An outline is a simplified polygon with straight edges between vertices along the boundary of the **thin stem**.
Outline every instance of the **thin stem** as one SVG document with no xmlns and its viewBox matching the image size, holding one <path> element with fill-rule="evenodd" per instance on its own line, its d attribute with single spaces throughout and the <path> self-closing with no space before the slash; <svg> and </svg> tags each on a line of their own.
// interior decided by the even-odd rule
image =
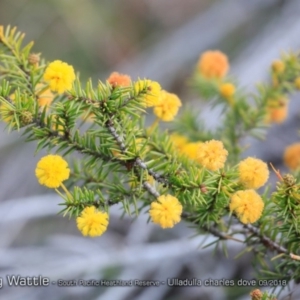
<svg viewBox="0 0 300 300">
<path fill-rule="evenodd" d="M 159 118 L 157 116 L 156 118 L 152 124 L 147 131 L 148 136 L 150 136 L 154 129 L 158 126 L 159 122 Z"/>
<path fill-rule="evenodd" d="M 262 234 L 261 234 L 259 229 L 250 224 L 245 224 L 244 227 L 245 228 L 247 229 L 253 234 L 257 237 L 259 238 L 259 239 L 265 247 L 271 249 L 269 250 L 274 250 L 278 252 L 279 253 L 287 254 L 290 255 L 287 249 L 281 246 L 277 243 L 266 236 Z"/>
<path fill-rule="evenodd" d="M 61 185 L 62 188 L 65 192 L 67 196 L 70 200 L 73 200 L 73 198 L 69 191 L 68 190 L 62 182 Z"/>
</svg>

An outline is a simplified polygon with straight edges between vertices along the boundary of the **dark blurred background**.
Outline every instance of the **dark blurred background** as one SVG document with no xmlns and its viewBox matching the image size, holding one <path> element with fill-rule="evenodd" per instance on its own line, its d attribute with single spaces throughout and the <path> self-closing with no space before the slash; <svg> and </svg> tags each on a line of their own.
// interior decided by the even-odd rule
<svg viewBox="0 0 300 300">
<path fill-rule="evenodd" d="M 25 32 L 27 41 L 35 40 L 34 52 L 40 52 L 49 61 L 59 59 L 72 64 L 84 83 L 90 76 L 94 80 L 105 80 L 112 71 L 127 73 L 134 79 L 146 77 L 160 82 L 164 89 L 178 94 L 184 104 L 189 104 L 201 110 L 201 115 L 210 129 L 218 125 L 220 110 L 212 110 L 188 88 L 187 82 L 199 57 L 200 53 L 208 49 L 219 49 L 228 54 L 231 64 L 231 74 L 237 78 L 243 88 L 253 91 L 257 82 L 268 80 L 270 63 L 284 52 L 300 50 L 300 0 L 294 0 L 213 0 L 151 0 L 147 1 L 135 0 L 120 1 L 114 0 L 0 0 L 0 24 L 17 26 L 20 31 Z M 147 224 L 147 215 L 142 215 L 137 220 L 127 217 L 120 219 L 120 208 L 112 208 L 109 230 L 102 237 L 95 239 L 83 238 L 77 230 L 74 221 L 57 216 L 59 199 L 50 191 L 38 185 L 34 171 L 37 162 L 44 152 L 34 155 L 35 144 L 25 144 L 21 132 L 7 133 L 5 124 L 1 124 L 0 139 L 0 277 L 15 274 L 26 276 L 48 276 L 51 280 L 64 279 L 149 279 L 164 280 L 171 277 L 209 279 L 252 278 L 251 253 L 235 261 L 234 256 L 242 249 L 238 244 L 228 243 L 229 259 L 218 252 L 213 256 L 211 247 L 203 250 L 199 246 L 204 237 L 191 238 L 196 231 L 182 223 L 171 230 L 162 230 L 152 224 Z M 25 299 L 38 300 L 63 299 L 120 300 L 135 299 L 210 300 L 249 299 L 250 288 L 202 287 L 173 288 L 166 286 L 143 288 L 134 287 L 126 288 L 59 287 L 52 285 L 47 288 L 15 288 L 3 287 L 0 291 L 0 299 L 10 300 Z M 291 97 L 289 118 L 284 124 L 272 126 L 264 142 L 248 139 L 251 146 L 245 155 L 254 155 L 272 163 L 286 171 L 282 165 L 282 155 L 285 146 L 299 140 L 299 93 Z M 290 299 L 300 299 L 297 289 Z M 208 237 L 207 243 L 213 241 L 214 237 Z"/>
</svg>

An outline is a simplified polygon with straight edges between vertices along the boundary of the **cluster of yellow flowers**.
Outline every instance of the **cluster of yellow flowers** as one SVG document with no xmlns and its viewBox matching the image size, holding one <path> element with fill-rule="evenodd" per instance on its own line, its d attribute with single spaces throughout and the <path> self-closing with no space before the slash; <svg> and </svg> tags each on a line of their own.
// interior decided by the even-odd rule
<svg viewBox="0 0 300 300">
<path fill-rule="evenodd" d="M 59 155 L 47 155 L 38 162 L 35 172 L 37 178 L 40 184 L 50 188 L 57 188 L 61 187 L 69 194 L 63 182 L 69 178 L 70 170 L 68 167 L 68 163 Z M 164 195 L 157 198 L 157 201 L 152 202 L 150 211 L 149 212 L 151 218 L 154 223 L 158 224 L 163 228 L 171 228 L 180 221 L 180 217 L 182 212 L 182 206 L 176 197 L 169 195 Z M 102 235 L 107 230 L 109 216 L 107 212 L 97 210 L 95 206 L 88 206 L 82 210 L 82 211 L 76 220 L 77 226 L 84 236 L 89 236 L 93 237 Z"/>
<path fill-rule="evenodd" d="M 247 189 L 235 192 L 231 197 L 229 207 L 230 211 L 235 213 L 242 223 L 252 223 L 260 218 L 264 205 L 261 198 L 254 190 L 264 185 L 268 178 L 269 172 L 266 164 L 260 160 L 250 157 L 240 162 L 238 167 L 240 183 Z M 228 153 L 221 141 L 213 140 L 202 142 L 190 142 L 184 137 L 177 134 L 172 134 L 171 139 L 175 147 L 184 155 L 195 161 L 208 170 L 215 171 L 224 168 Z M 153 111 L 157 118 L 164 121 L 172 121 L 178 113 L 181 102 L 177 96 L 162 89 L 159 83 L 151 80 L 139 80 L 133 85 L 136 93 L 146 89 L 143 99 L 146 107 L 153 107 Z M 40 106 L 49 105 L 53 99 L 53 95 L 50 89 L 55 92 L 60 93 L 70 89 L 75 78 L 73 67 L 58 60 L 49 64 L 44 73 L 44 80 L 49 84 L 50 88 L 41 84 L 36 87 Z M 67 162 L 61 157 L 57 155 L 48 155 L 40 160 L 36 169 L 36 175 L 40 184 L 56 189 L 61 187 L 68 193 L 63 181 L 68 179 L 70 172 Z M 164 228 L 171 228 L 180 221 L 183 208 L 177 197 L 168 194 L 159 196 L 155 201 L 151 203 L 149 213 L 152 221 Z M 98 236 L 104 233 L 107 229 L 109 217 L 107 212 L 100 211 L 94 206 L 86 206 L 76 220 L 78 229 L 86 236 Z M 199 58 L 198 68 L 204 78 L 211 80 L 220 80 L 227 74 L 229 66 L 227 57 L 221 51 L 208 51 Z M 107 82 L 114 88 L 131 86 L 131 78 L 127 75 L 114 72 L 108 77 Z M 222 82 L 219 87 L 220 95 L 232 105 L 236 87 L 231 82 Z"/>
<path fill-rule="evenodd" d="M 224 77 L 227 75 L 229 68 L 229 63 L 228 59 L 226 55 L 220 51 L 216 50 L 209 50 L 200 55 L 197 65 L 197 70 L 201 76 L 209 82 L 211 81 L 219 86 L 218 87 L 220 96 L 226 100 L 231 106 L 234 104 L 234 96 L 236 92 L 236 88 L 234 84 L 230 82 L 223 82 Z"/>
<path fill-rule="evenodd" d="M 264 203 L 262 199 L 254 190 L 261 187 L 267 182 L 269 175 L 268 167 L 265 163 L 258 159 L 250 157 L 240 162 L 238 166 L 239 178 L 240 183 L 244 186 L 245 190 L 236 191 L 231 197 L 229 207 L 231 212 L 235 213 L 242 223 L 252 223 L 256 221 L 260 218 L 264 207 Z M 227 100 L 230 105 L 234 105 L 236 90 L 235 85 L 230 82 L 226 82 L 224 79 L 229 69 L 229 64 L 226 55 L 219 51 L 207 51 L 200 56 L 197 66 L 197 71 L 208 83 L 212 82 L 218 86 L 220 96 Z M 209 141 L 199 146 L 197 161 L 209 170 L 216 170 L 222 167 L 226 159 L 225 149 L 222 149 L 221 142 L 213 141 Z M 278 91 L 274 93 L 275 97 L 267 101 L 267 112 L 265 121 L 268 123 L 282 123 L 286 118 L 288 114 L 288 99 Z M 295 170 L 300 168 L 300 144 L 298 143 L 287 148 L 284 155 L 285 164 L 291 169 Z M 272 63 L 272 74 L 274 87 L 278 83 L 278 80 L 285 70 L 285 64 L 280 60 Z M 300 76 L 294 82 L 296 88 L 300 88 Z"/>
<path fill-rule="evenodd" d="M 182 105 L 180 99 L 174 94 L 161 89 L 161 87 L 159 83 L 155 81 L 147 80 L 138 80 L 134 86 L 136 93 L 138 93 L 145 88 L 145 83 L 147 87 L 147 92 L 143 99 L 145 103 L 145 107 L 153 107 L 153 112 L 159 120 L 166 121 L 166 122 L 174 120 L 174 119 L 178 112 L 180 106 Z"/>
<path fill-rule="evenodd" d="M 40 184 L 45 186 L 49 188 L 57 188 L 61 187 L 69 194 L 68 189 L 64 186 L 63 181 L 67 180 L 70 174 L 70 170 L 67 163 L 61 156 L 57 155 L 48 155 L 42 158 L 41 158 L 37 165 L 35 172 L 37 178 Z M 108 224 L 108 216 L 107 212 L 103 212 L 99 211 L 93 206 L 87 206 L 81 213 L 77 218 L 77 226 L 84 236 L 89 236 L 93 237 L 98 236 L 102 234 L 106 231 Z"/>
<path fill-rule="evenodd" d="M 172 133 L 170 137 L 174 148 L 181 154 L 198 163 L 205 168 L 211 171 L 216 171 L 224 167 L 228 155 L 228 151 L 224 147 L 223 143 L 221 141 L 213 140 L 208 141 L 204 142 L 189 142 L 187 138 L 176 133 Z"/>
<path fill-rule="evenodd" d="M 260 218 L 264 207 L 264 203 L 262 199 L 254 190 L 263 186 L 267 181 L 269 177 L 269 171 L 265 162 L 255 158 L 249 157 L 240 162 L 238 167 L 239 175 L 239 179 L 246 189 L 244 190 L 238 191 L 231 196 L 229 208 L 231 212 L 235 212 L 242 223 L 252 223 L 256 221 Z M 177 134 L 172 134 L 172 140 L 174 145 L 182 154 L 186 148 L 186 153 L 189 158 L 193 159 L 210 171 L 216 171 L 223 168 L 228 154 L 221 141 L 211 140 L 204 143 L 186 143 L 186 139 Z"/>
<path fill-rule="evenodd" d="M 254 189 L 262 187 L 267 181 L 269 177 L 269 171 L 267 166 L 264 162 L 259 159 L 248 157 L 239 163 L 238 169 L 239 173 L 239 179 L 241 183 L 245 186 L 246 190 L 241 190 L 236 192 L 232 195 L 229 207 L 231 212 L 235 212 L 240 221 L 245 224 L 254 222 L 258 220 L 261 216 L 264 207 L 264 203 L 260 195 L 256 193 Z"/>
<path fill-rule="evenodd" d="M 238 169 L 240 182 L 245 186 L 246 190 L 238 191 L 231 196 L 229 208 L 231 212 L 235 212 L 242 223 L 252 223 L 256 221 L 260 218 L 264 207 L 264 203 L 262 199 L 254 190 L 263 186 L 267 181 L 269 177 L 269 171 L 265 162 L 255 158 L 250 157 L 240 162 Z M 220 141 L 213 140 L 202 143 L 187 143 L 186 138 L 176 134 L 172 134 L 172 141 L 174 145 L 181 153 L 185 153 L 189 158 L 193 159 L 210 171 L 216 171 L 224 167 L 228 153 L 224 147 L 222 142 Z"/>
<path fill-rule="evenodd" d="M 54 97 L 52 91 L 60 94 L 71 88 L 72 84 L 75 79 L 75 75 L 73 67 L 63 62 L 56 60 L 48 65 L 43 76 L 45 82 L 49 84 L 50 90 L 47 85 L 39 84 L 36 87 L 36 92 L 40 106 L 50 105 Z M 159 83 L 151 80 L 140 80 L 136 82 L 134 87 L 137 93 L 146 86 L 148 90 L 143 99 L 146 107 L 154 107 L 154 114 L 160 119 L 164 121 L 172 121 L 177 114 L 181 103 L 180 99 L 174 94 L 162 90 Z M 70 171 L 67 163 L 60 155 L 49 155 L 44 157 L 38 162 L 35 173 L 38 179 L 39 183 L 49 188 L 57 188 L 61 187 L 70 195 L 63 182 L 69 178 Z M 154 223 L 160 224 L 163 228 L 172 227 L 180 221 L 180 216 L 182 211 L 182 207 L 178 199 L 169 195 L 161 196 L 156 201 L 151 204 L 150 215 Z M 92 206 L 87 206 L 80 214 L 77 218 L 77 226 L 83 235 L 92 237 L 101 235 L 106 231 L 109 218 L 107 212 L 98 211 L 96 207 Z M 127 75 L 114 72 L 108 77 L 107 81 L 113 88 L 120 87 L 126 87 L 131 85 L 131 78 Z M 85 116 L 90 118 L 94 116 Z"/>
<path fill-rule="evenodd" d="M 75 75 L 73 67 L 59 60 L 56 60 L 48 65 L 45 70 L 43 78 L 45 81 L 45 83 L 38 83 L 35 88 L 35 92 L 38 100 L 38 105 L 41 107 L 47 106 L 48 108 L 52 102 L 54 98 L 52 91 L 60 94 L 71 88 L 73 83 L 75 79 Z M 5 103 L 0 105 L 0 114 L 3 121 L 8 122 L 12 120 L 14 114 L 14 110 L 12 106 Z M 14 104 L 15 98 L 15 94 L 10 95 L 10 99 Z"/>
<path fill-rule="evenodd" d="M 169 93 L 164 90 L 162 90 L 159 95 L 159 102 L 158 104 L 154 106 L 154 110 L 153 111 L 156 116 L 163 121 L 172 121 L 177 114 L 180 106 L 181 106 L 181 102 L 180 100 L 175 94 Z"/>
<path fill-rule="evenodd" d="M 228 196 L 227 208 L 244 224 L 253 223 L 259 220 L 264 208 L 264 201 L 256 190 L 265 185 L 269 177 L 269 172 L 267 164 L 261 160 L 253 157 L 244 158 L 238 165 L 228 172 L 224 168 L 229 153 L 220 140 L 190 141 L 185 137 L 175 133 L 171 135 L 171 141 L 178 152 L 195 162 L 203 176 L 210 176 L 212 172 L 218 172 L 210 178 L 220 177 L 218 192 L 223 191 L 224 197 Z M 35 171 L 36 176 L 40 184 L 53 189 L 66 200 L 67 212 L 73 205 L 76 209 L 71 213 L 76 213 L 76 222 L 78 230 L 85 236 L 95 237 L 101 235 L 107 230 L 109 223 L 109 214 L 107 206 L 101 207 L 93 202 L 93 205 L 88 202 L 79 203 L 76 194 L 72 195 L 64 185 L 64 181 L 68 180 L 71 172 L 67 162 L 60 156 L 51 154 L 42 158 L 37 164 Z M 167 122 L 173 121 L 182 105 L 181 101 L 178 96 L 163 89 L 159 83 L 149 79 L 132 82 L 129 75 L 112 72 L 106 81 L 110 86 L 110 91 L 117 92 L 119 88 L 121 92 L 137 95 L 145 108 L 153 108 L 153 113 L 156 117 L 155 126 L 159 120 Z M 228 102 L 235 114 L 242 106 L 237 106 L 244 98 L 227 75 L 229 68 L 229 61 L 226 55 L 220 51 L 209 50 L 203 53 L 199 58 L 196 68 L 200 84 L 210 87 L 202 94 L 208 98 L 212 95 Z M 76 78 L 74 68 L 70 65 L 59 60 L 55 60 L 46 66 L 43 76 L 31 91 L 40 108 L 49 107 L 57 94 L 60 95 L 71 89 Z M 273 84 L 272 89 L 263 94 L 262 101 L 267 111 L 266 122 L 281 123 L 287 118 L 289 101 L 286 97 L 286 88 L 283 83 L 292 84 L 295 88 L 300 89 L 300 76 L 288 81 L 285 75 L 289 75 L 289 65 L 285 59 L 274 61 L 272 65 L 272 76 Z M 180 222 L 184 208 L 181 202 L 181 197 L 175 194 L 178 198 L 167 193 L 160 195 L 155 189 L 155 179 L 159 181 L 155 175 L 149 175 L 156 172 L 151 169 L 146 176 L 142 186 L 148 189 L 149 194 L 156 195 L 156 199 L 150 203 L 149 215 L 152 222 L 159 225 L 163 228 L 171 228 Z M 33 115 L 24 104 L 24 112 L 19 109 L 20 100 L 27 99 L 16 90 L 0 105 L 0 113 L 4 121 L 9 122 L 15 117 L 17 123 L 19 117 L 21 125 L 28 125 L 33 119 Z M 144 172 L 148 169 L 147 161 L 141 163 L 145 154 L 152 150 L 147 144 L 148 138 L 135 137 L 133 145 L 120 146 L 121 152 L 112 149 L 112 153 L 119 161 L 124 153 L 134 153 L 140 160 L 140 166 L 137 159 L 132 164 L 142 167 Z M 284 162 L 292 170 L 300 170 L 300 142 L 286 148 L 284 155 Z M 58 114 L 54 113 L 47 117 L 53 121 L 51 127 L 60 133 L 64 131 L 67 122 Z M 30 68 L 37 71 L 39 63 L 39 54 L 30 53 L 28 57 L 28 63 Z M 121 145 L 117 131 L 112 127 L 108 127 L 116 142 Z M 133 179 L 129 184 L 133 191 L 136 187 L 136 174 L 132 172 Z M 222 184 L 234 175 L 236 179 L 227 186 Z M 6 38 L 2 26 L 0 26 L 0 41 Z M 181 190 L 175 185 L 181 182 L 174 179 L 174 189 L 177 193 Z M 153 126 L 147 132 L 150 140 Z M 94 115 L 86 115 L 85 118 L 94 118 Z M 202 184 L 195 186 L 203 191 Z M 204 193 L 214 189 L 209 186 Z M 60 189 L 65 192 L 66 197 L 61 194 Z M 171 179 L 169 189 L 173 188 Z M 183 166 L 187 161 L 182 161 Z M 165 183 L 164 188 L 169 186 Z M 82 210 L 77 212 L 78 207 Z M 180 164 L 180 155 L 178 159 Z"/>
<path fill-rule="evenodd" d="M 154 107 L 154 113 L 161 121 L 172 121 L 177 114 L 180 106 L 182 105 L 180 100 L 176 95 L 163 90 L 158 82 L 150 80 L 139 80 L 135 83 L 134 87 L 137 93 L 138 93 L 147 86 L 147 92 L 144 97 L 145 105 L 147 107 Z M 50 85 L 50 89 L 60 94 L 71 88 L 75 79 L 75 75 L 73 67 L 59 60 L 57 60 L 50 63 L 46 69 L 44 75 L 44 80 Z M 106 81 L 113 87 L 119 86 L 124 87 L 132 85 L 130 76 L 116 72 L 113 72 Z M 51 103 L 51 99 L 53 99 L 52 94 L 49 90 L 43 90 L 39 96 L 40 105 L 43 105 Z"/>
</svg>

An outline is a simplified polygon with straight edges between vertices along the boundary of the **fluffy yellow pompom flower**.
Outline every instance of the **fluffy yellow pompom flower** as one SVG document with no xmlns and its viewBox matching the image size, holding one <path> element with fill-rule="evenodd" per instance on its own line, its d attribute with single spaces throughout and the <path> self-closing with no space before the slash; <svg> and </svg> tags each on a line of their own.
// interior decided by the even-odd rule
<svg viewBox="0 0 300 300">
<path fill-rule="evenodd" d="M 214 171 L 219 170 L 217 169 L 223 168 L 227 158 L 228 152 L 224 147 L 222 141 L 211 140 L 202 144 L 199 148 L 197 160 L 200 164 L 209 170 Z"/>
<path fill-rule="evenodd" d="M 239 177 L 240 181 L 244 184 L 246 188 L 256 189 L 259 188 L 264 185 L 267 181 L 269 177 L 269 171 L 266 163 L 259 159 L 254 158 L 252 157 L 248 157 L 239 163 L 238 169 L 239 171 Z"/>
<path fill-rule="evenodd" d="M 46 69 L 44 75 L 44 80 L 48 82 L 52 91 L 56 91 L 57 93 L 61 94 L 72 87 L 72 83 L 73 83 L 75 79 L 75 75 L 74 70 L 72 66 L 66 63 L 59 60 L 54 60 L 56 61 L 51 62 Z"/>
<path fill-rule="evenodd" d="M 300 143 L 295 143 L 293 144 L 292 144 L 287 147 L 286 147 L 283 158 L 284 160 L 285 165 L 290 169 L 294 171 L 300 168 Z"/>
<path fill-rule="evenodd" d="M 109 217 L 107 213 L 105 212 L 98 211 L 94 206 L 89 206 L 91 207 L 86 207 L 81 213 L 81 214 L 76 220 L 77 226 L 78 228 L 84 236 L 89 236 L 94 237 L 102 235 L 107 229 L 108 223 L 108 219 Z"/>
<path fill-rule="evenodd" d="M 131 77 L 125 74 L 121 74 L 117 72 L 113 72 L 109 77 L 107 80 L 111 86 L 115 88 L 115 87 L 119 86 L 124 87 L 130 86 L 131 82 Z"/>
<path fill-rule="evenodd" d="M 174 119 L 178 112 L 180 106 L 182 105 L 180 99 L 174 94 L 162 90 L 160 93 L 160 97 L 159 104 L 156 104 L 153 111 L 156 116 L 160 119 L 164 121 L 171 121 Z"/>
<path fill-rule="evenodd" d="M 229 205 L 230 211 L 235 213 L 240 221 L 245 224 L 252 223 L 256 222 L 261 216 L 264 207 L 264 203 L 261 197 L 254 190 L 250 189 L 248 190 L 238 191 L 231 196 L 231 200 Z"/>
<path fill-rule="evenodd" d="M 37 165 L 35 172 L 37 178 L 40 184 L 50 188 L 58 188 L 62 183 L 64 181 L 68 179 L 70 174 L 70 169 L 68 168 L 68 164 L 61 156 L 57 155 L 48 155 L 42 158 L 41 158 Z"/>
<path fill-rule="evenodd" d="M 224 83 L 223 85 L 222 83 L 219 89 L 219 93 L 220 91 L 221 96 L 228 100 L 231 100 L 232 96 L 234 95 L 235 91 L 236 90 L 234 85 L 231 83 Z"/>
<path fill-rule="evenodd" d="M 217 51 L 207 51 L 202 54 L 199 59 L 198 64 L 198 69 L 202 76 L 209 79 L 212 78 L 222 78 L 227 74 L 229 67 L 228 59 L 226 55 L 220 51 L 216 50 Z"/>
<path fill-rule="evenodd" d="M 153 222 L 159 225 L 163 228 L 171 228 L 181 220 L 182 206 L 180 202 L 179 202 L 177 198 L 170 195 L 163 195 L 159 197 L 158 196 L 157 201 L 151 203 L 149 214 Z"/>
<path fill-rule="evenodd" d="M 155 81 L 147 80 L 139 80 L 134 84 L 135 91 L 137 94 L 139 93 L 146 88 L 147 92 L 144 96 L 144 100 L 145 104 L 146 107 L 150 107 L 158 105 L 160 101 L 160 97 L 161 87 L 159 83 Z"/>
</svg>

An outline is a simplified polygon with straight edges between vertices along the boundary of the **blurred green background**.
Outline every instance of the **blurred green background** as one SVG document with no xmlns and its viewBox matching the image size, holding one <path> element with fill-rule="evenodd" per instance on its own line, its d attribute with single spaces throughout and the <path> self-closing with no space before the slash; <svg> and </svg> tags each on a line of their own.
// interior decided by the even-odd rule
<svg viewBox="0 0 300 300">
<path fill-rule="evenodd" d="M 180 0 L 166 1 L 140 1 L 136 0 L 120 1 L 115 0 L 111 1 L 85 0 L 65 1 L 51 0 L 44 1 L 34 0 L 23 0 L 19 1 L 1 0 L 0 18 L 2 24 L 16 26 L 27 35 L 27 39 L 35 41 L 35 51 L 42 52 L 44 57 L 48 60 L 61 59 L 73 65 L 81 74 L 82 81 L 92 77 L 104 80 L 109 74 L 113 70 L 129 61 L 134 60 L 142 53 L 154 48 L 158 43 L 170 34 L 180 28 L 184 23 L 193 18 L 213 1 Z"/>
</svg>

